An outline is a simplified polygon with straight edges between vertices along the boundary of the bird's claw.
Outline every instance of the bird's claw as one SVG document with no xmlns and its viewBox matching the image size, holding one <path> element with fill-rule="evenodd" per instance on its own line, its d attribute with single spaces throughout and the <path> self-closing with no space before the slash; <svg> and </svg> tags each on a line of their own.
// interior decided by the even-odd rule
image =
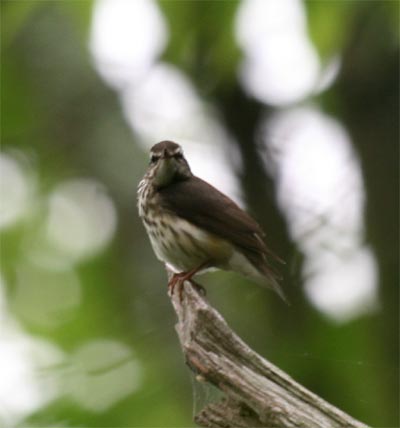
<svg viewBox="0 0 400 428">
<path fill-rule="evenodd" d="M 183 300 L 183 296 L 184 282 L 189 280 L 193 286 L 196 290 L 202 297 L 206 296 L 206 289 L 200 284 L 191 279 L 188 279 L 186 273 L 179 273 L 173 275 L 168 284 L 168 291 L 171 297 L 173 297 L 176 285 L 178 288 L 180 304 Z"/>
<path fill-rule="evenodd" d="M 183 299 L 183 291 L 186 273 L 179 273 L 173 275 L 168 284 L 168 290 L 171 297 L 173 297 L 176 285 L 177 287 L 178 285 L 179 299 L 180 303 L 182 303 Z"/>
</svg>

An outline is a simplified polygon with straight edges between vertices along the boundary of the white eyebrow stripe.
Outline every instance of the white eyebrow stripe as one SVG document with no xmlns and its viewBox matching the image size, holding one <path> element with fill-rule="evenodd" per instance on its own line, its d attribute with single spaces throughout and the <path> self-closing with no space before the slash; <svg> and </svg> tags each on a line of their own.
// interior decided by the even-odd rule
<svg viewBox="0 0 400 428">
<path fill-rule="evenodd" d="M 170 156 L 175 156 L 178 154 L 183 155 L 183 152 L 182 147 L 179 146 L 170 151 L 169 152 L 167 148 L 168 154 Z M 164 149 L 160 150 L 151 150 L 150 153 L 150 157 L 156 157 L 160 158 L 163 157 L 164 153 Z"/>
<path fill-rule="evenodd" d="M 172 153 L 172 156 L 179 154 L 183 154 L 182 148 L 180 147 L 176 148 Z"/>
</svg>

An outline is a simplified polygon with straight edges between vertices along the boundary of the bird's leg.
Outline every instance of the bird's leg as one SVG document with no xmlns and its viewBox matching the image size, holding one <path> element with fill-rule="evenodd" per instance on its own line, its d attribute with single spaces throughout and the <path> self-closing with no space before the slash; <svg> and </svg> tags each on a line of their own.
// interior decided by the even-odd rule
<svg viewBox="0 0 400 428">
<path fill-rule="evenodd" d="M 173 296 L 174 290 L 176 285 L 178 284 L 179 289 L 179 293 L 180 301 L 181 303 L 183 299 L 183 285 L 185 281 L 191 281 L 191 278 L 198 272 L 208 266 L 209 262 L 205 262 L 203 263 L 197 267 L 192 269 L 192 270 L 185 272 L 175 273 L 170 280 L 168 284 L 168 288 L 171 295 L 172 296 Z M 194 283 L 196 287 L 200 286 L 198 284 Z"/>
<path fill-rule="evenodd" d="M 181 272 L 179 273 L 174 273 L 168 283 L 168 290 L 170 295 L 172 296 L 174 293 L 174 291 L 176 284 L 182 282 L 182 278 L 186 275 L 186 272 Z"/>
</svg>

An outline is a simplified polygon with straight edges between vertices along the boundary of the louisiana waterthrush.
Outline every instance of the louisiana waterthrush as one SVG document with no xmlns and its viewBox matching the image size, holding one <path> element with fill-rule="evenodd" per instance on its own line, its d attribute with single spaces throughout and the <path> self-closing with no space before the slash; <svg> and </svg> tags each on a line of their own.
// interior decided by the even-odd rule
<svg viewBox="0 0 400 428">
<path fill-rule="evenodd" d="M 214 268 L 237 272 L 261 284 L 273 289 L 284 299 L 284 296 L 268 258 L 275 257 L 268 249 L 264 241 L 264 234 L 257 222 L 253 219 L 234 202 L 215 188 L 201 179 L 193 175 L 183 153 L 181 146 L 171 141 L 162 141 L 151 148 L 150 166 L 138 187 L 138 209 L 156 255 L 174 273 L 169 282 L 169 288 L 172 294 L 177 283 L 182 288 L 184 280 L 190 280 L 193 276 Z"/>
</svg>

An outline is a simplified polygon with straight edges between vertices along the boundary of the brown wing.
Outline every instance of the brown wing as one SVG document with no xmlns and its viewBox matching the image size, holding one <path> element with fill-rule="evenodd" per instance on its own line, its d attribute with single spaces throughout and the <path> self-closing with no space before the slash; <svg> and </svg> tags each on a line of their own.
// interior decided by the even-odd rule
<svg viewBox="0 0 400 428">
<path fill-rule="evenodd" d="M 256 251 L 264 251 L 265 244 L 254 236 L 256 234 L 263 236 L 263 232 L 257 223 L 245 212 L 236 205 L 232 200 L 204 181 L 196 177 L 193 177 L 187 180 L 177 182 L 159 190 L 163 207 L 167 209 L 205 230 L 213 233 L 232 242 L 238 247 L 245 248 Z"/>
<path fill-rule="evenodd" d="M 263 275 L 266 280 L 265 284 L 273 289 L 287 302 L 282 290 L 277 282 L 280 278 L 267 260 L 267 254 L 280 261 L 267 247 L 263 239 L 264 234 L 258 223 L 229 198 L 209 184 L 197 177 L 193 176 L 187 180 L 179 181 L 158 190 L 161 205 L 166 209 L 201 228 L 233 243 Z"/>
<path fill-rule="evenodd" d="M 271 253 L 266 246 L 263 240 L 264 234 L 257 222 L 253 219 L 234 202 L 215 188 L 199 178 L 194 176 L 187 180 L 177 182 L 159 190 L 160 199 L 163 207 L 171 212 L 203 229 L 231 242 L 244 253 L 244 254 L 257 269 L 272 280 L 278 278 L 267 262 L 266 255 Z"/>
</svg>

